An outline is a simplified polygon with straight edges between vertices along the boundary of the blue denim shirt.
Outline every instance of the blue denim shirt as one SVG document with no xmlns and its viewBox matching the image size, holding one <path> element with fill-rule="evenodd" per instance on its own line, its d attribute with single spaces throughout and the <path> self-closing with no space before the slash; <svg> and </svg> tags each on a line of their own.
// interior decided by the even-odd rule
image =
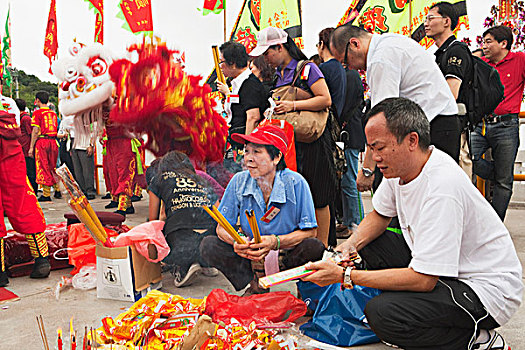
<svg viewBox="0 0 525 350">
<path fill-rule="evenodd" d="M 228 185 L 218 209 L 232 226 L 236 225 L 239 217 L 243 232 L 251 238 L 254 237 L 245 214 L 245 210 L 253 210 L 257 219 L 261 235 L 281 235 L 290 233 L 298 229 L 309 229 L 317 227 L 315 212 L 312 196 L 306 180 L 299 174 L 288 169 L 276 172 L 272 190 L 267 207 L 264 200 L 262 192 L 256 181 L 252 178 L 247 170 L 236 174 L 231 180 Z M 261 217 L 273 206 L 280 208 L 279 213 L 268 223 L 262 222 Z"/>
</svg>

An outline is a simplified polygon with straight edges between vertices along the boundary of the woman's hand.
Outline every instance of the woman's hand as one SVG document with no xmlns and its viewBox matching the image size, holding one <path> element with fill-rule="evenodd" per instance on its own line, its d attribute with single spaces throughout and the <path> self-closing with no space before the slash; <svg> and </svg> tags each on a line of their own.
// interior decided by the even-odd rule
<svg viewBox="0 0 525 350">
<path fill-rule="evenodd" d="M 251 250 L 250 243 L 242 244 L 236 243 L 238 242 L 233 242 L 233 248 L 236 254 L 237 253 L 241 258 L 251 259 Z"/>
<path fill-rule="evenodd" d="M 222 93 L 222 94 L 226 96 L 231 93 L 230 92 L 229 87 L 225 84 L 219 81 L 217 81 L 217 87 L 218 91 Z"/>
<path fill-rule="evenodd" d="M 283 100 L 281 101 L 276 101 L 276 108 L 275 106 L 274 111 L 276 114 L 280 114 L 288 112 L 294 111 L 294 104 L 297 102 L 293 101 L 289 101 Z"/>
<path fill-rule="evenodd" d="M 249 259 L 258 261 L 264 258 L 269 252 L 277 247 L 277 239 L 275 235 L 264 235 L 260 237 L 262 241 L 261 243 L 254 243 L 253 240 L 249 244 L 250 249 L 249 254 Z"/>
</svg>

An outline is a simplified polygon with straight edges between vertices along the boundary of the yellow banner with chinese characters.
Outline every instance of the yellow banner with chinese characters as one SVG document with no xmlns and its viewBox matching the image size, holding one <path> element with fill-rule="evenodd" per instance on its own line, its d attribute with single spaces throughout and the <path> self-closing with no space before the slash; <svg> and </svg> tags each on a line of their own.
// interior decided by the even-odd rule
<svg viewBox="0 0 525 350">
<path fill-rule="evenodd" d="M 380 34 L 388 32 L 401 34 L 409 36 L 409 35 L 423 46 L 427 48 L 433 44 L 433 40 L 425 36 L 424 25 L 424 21 L 428 13 L 431 6 L 438 1 L 420 0 L 352 0 L 352 2 L 340 21 L 338 25 L 349 23 L 361 26 L 371 32 Z M 469 29 L 466 5 L 466 1 L 462 0 L 447 0 L 452 3 L 460 16 L 458 25 L 454 31 L 456 33 L 462 28 Z"/>
</svg>

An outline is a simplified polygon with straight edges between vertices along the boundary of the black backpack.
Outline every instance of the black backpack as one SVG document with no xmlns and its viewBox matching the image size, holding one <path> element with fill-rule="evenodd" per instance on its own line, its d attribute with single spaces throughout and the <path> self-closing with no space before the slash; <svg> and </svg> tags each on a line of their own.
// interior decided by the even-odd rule
<svg viewBox="0 0 525 350">
<path fill-rule="evenodd" d="M 466 103 L 468 123 L 471 130 L 486 116 L 492 114 L 496 108 L 504 98 L 504 87 L 500 79 L 498 71 L 480 58 L 472 54 L 466 44 L 458 41 L 453 41 L 449 47 L 457 43 L 467 50 L 471 58 L 473 72 L 472 77 L 467 86 L 461 88 L 461 93 Z"/>
</svg>

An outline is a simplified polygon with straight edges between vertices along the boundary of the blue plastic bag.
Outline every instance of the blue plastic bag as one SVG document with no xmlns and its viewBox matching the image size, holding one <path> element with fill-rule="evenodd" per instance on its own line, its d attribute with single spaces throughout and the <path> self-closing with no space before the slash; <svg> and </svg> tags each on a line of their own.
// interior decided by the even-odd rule
<svg viewBox="0 0 525 350">
<path fill-rule="evenodd" d="M 368 301 L 382 292 L 373 288 L 357 286 L 353 289 L 349 289 L 341 290 L 340 284 L 334 284 L 329 286 L 323 287 L 302 286 L 301 296 L 304 300 L 310 298 L 314 301 L 322 293 L 315 308 L 315 312 L 312 319 L 307 323 L 301 326 L 300 329 L 306 335 L 316 340 L 333 345 L 340 346 L 351 346 L 379 342 L 379 339 L 367 325 L 364 313 L 364 309 Z M 302 291 L 306 291 L 305 295 Z"/>
</svg>

